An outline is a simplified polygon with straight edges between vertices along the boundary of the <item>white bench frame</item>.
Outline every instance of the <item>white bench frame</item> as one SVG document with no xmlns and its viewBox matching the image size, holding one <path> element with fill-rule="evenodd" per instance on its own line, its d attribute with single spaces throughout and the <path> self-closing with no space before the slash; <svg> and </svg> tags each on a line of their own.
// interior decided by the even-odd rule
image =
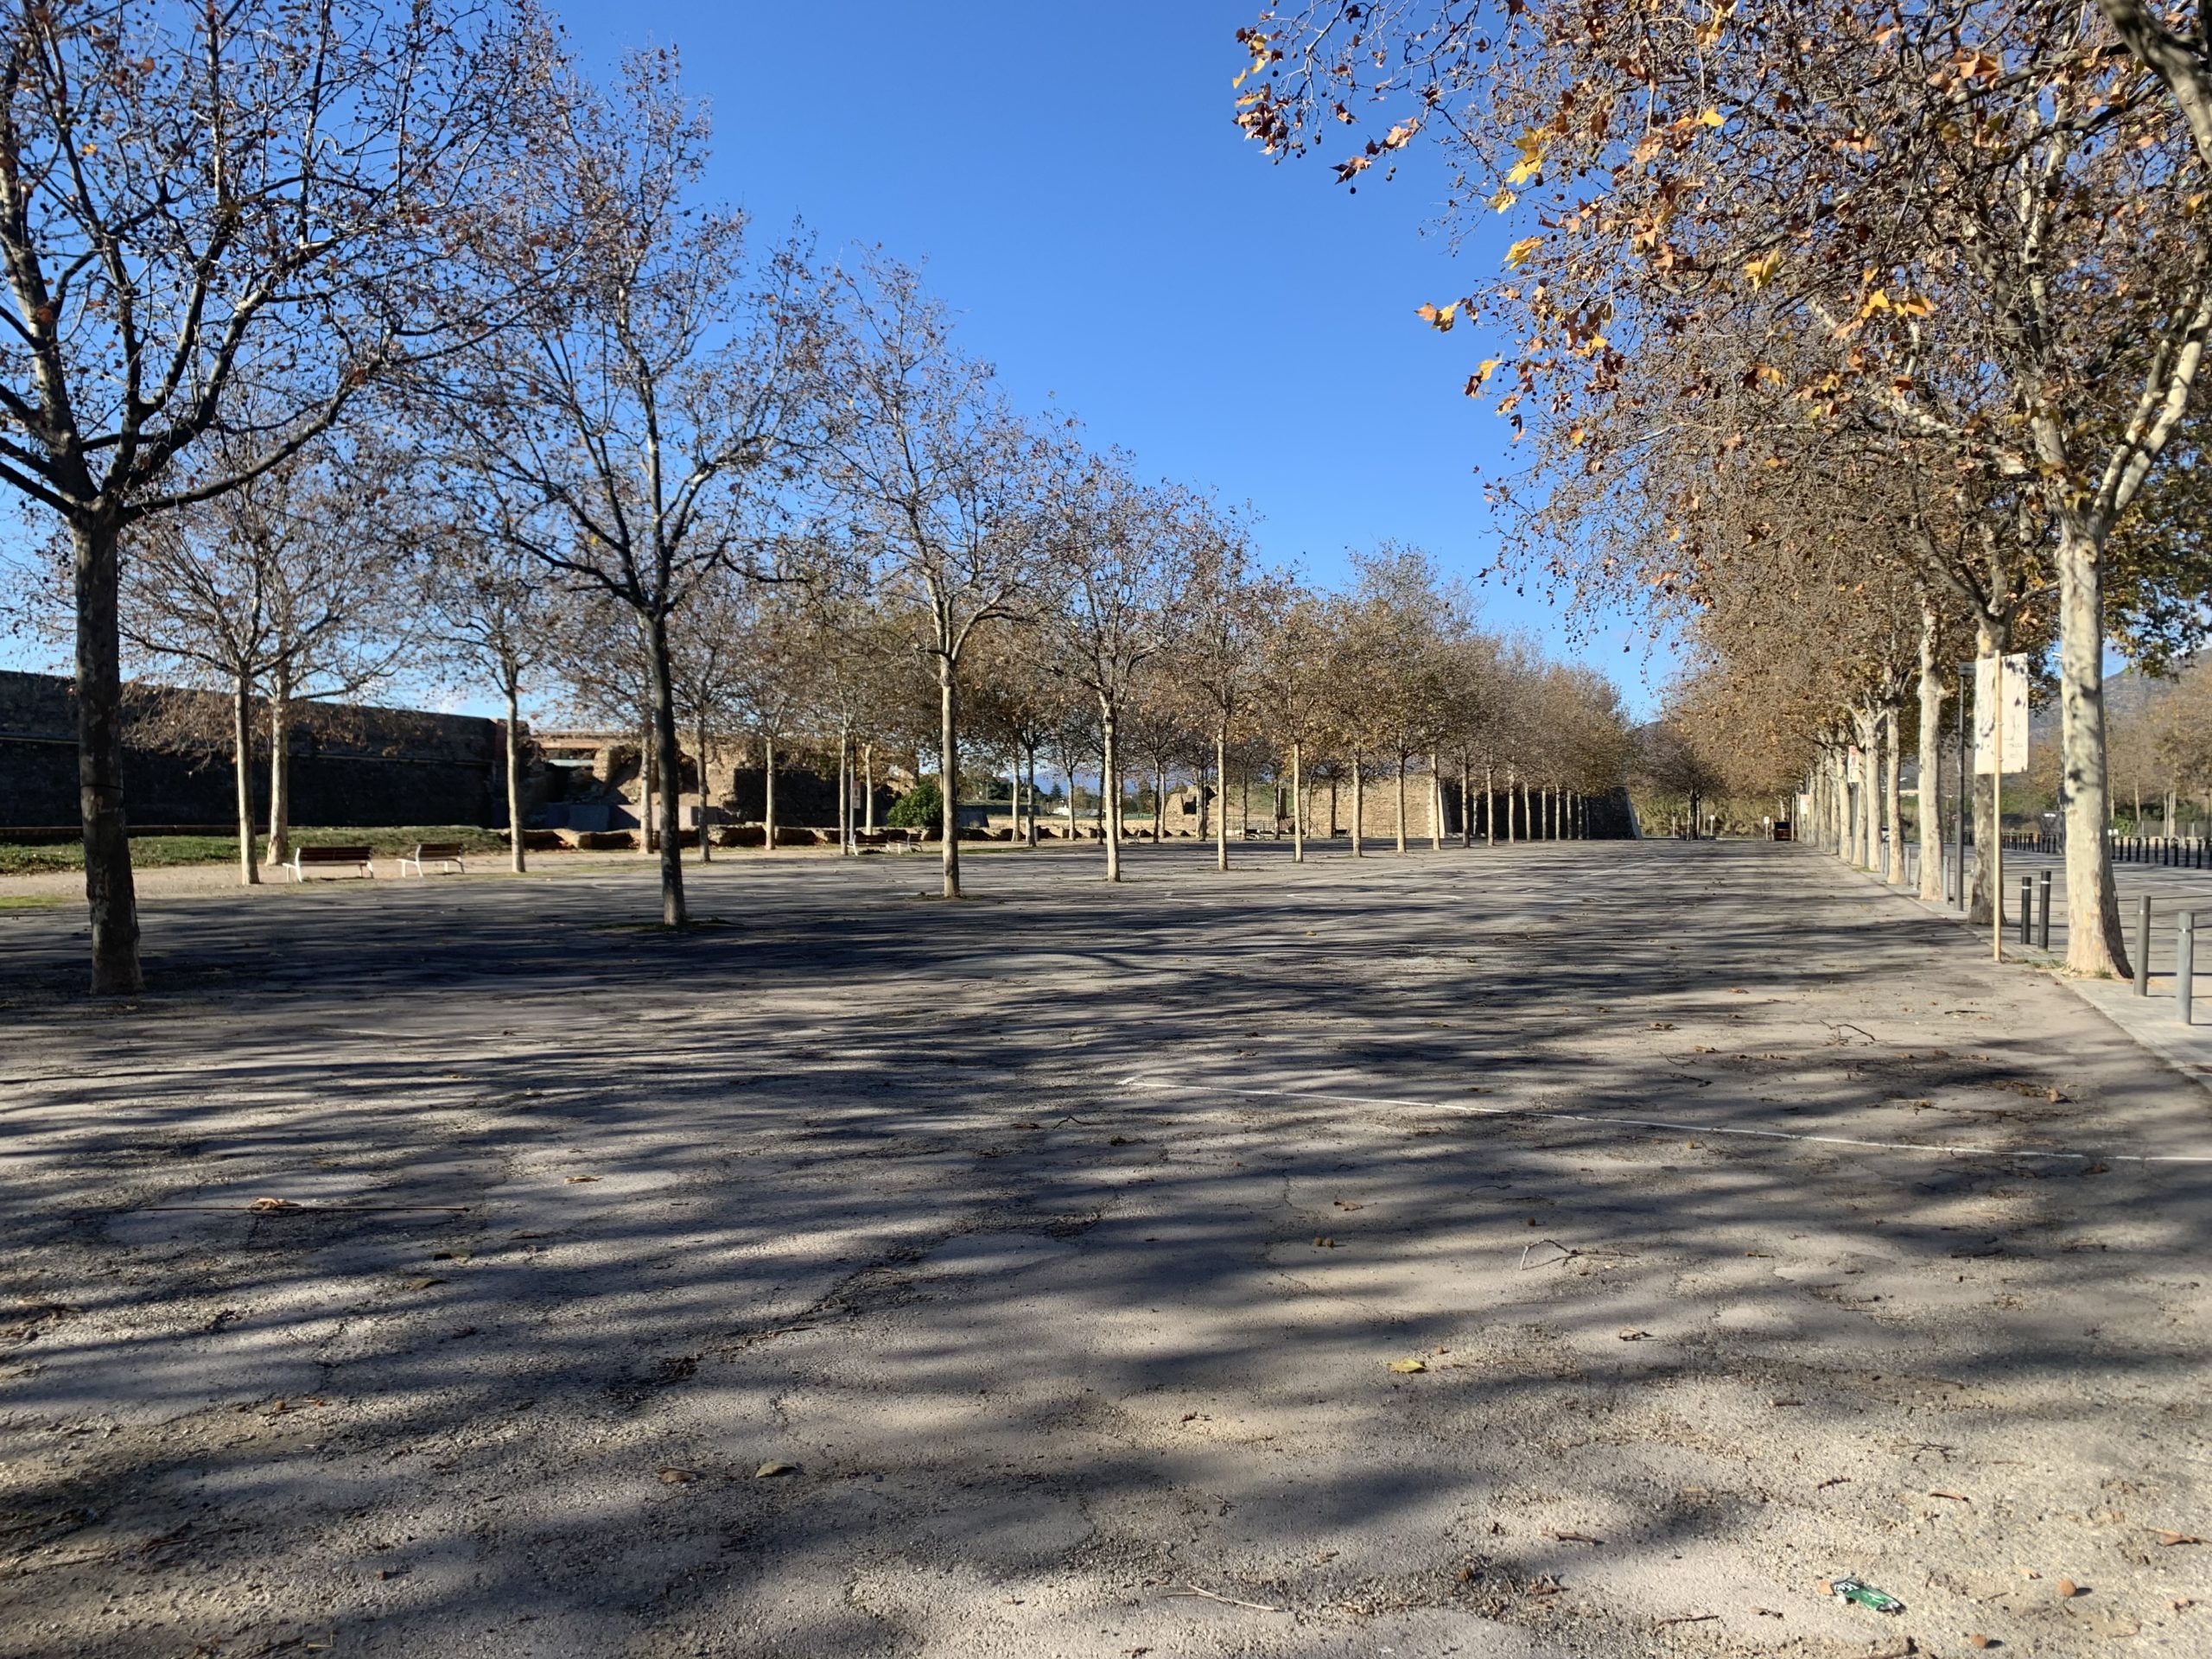
<svg viewBox="0 0 2212 1659">
<path fill-rule="evenodd" d="M 398 875 L 403 878 L 407 875 L 410 864 L 418 877 L 427 877 L 426 863 L 443 867 L 450 864 L 454 873 L 466 874 L 465 863 L 459 855 L 424 856 L 429 843 L 418 843 L 413 855 L 404 856 L 398 861 Z"/>
<path fill-rule="evenodd" d="M 358 861 L 317 860 L 316 868 L 340 870 L 353 868 L 358 868 L 364 876 L 373 880 L 376 874 L 372 857 L 365 857 Z M 295 883 L 304 881 L 304 856 L 308 849 L 303 847 L 296 849 L 293 861 L 283 867 L 289 870 Z"/>
</svg>

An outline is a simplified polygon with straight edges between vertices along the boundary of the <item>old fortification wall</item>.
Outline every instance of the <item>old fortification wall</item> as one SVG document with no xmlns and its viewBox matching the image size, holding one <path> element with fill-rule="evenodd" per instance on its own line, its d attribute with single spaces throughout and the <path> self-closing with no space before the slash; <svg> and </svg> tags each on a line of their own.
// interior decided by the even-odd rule
<svg viewBox="0 0 2212 1659">
<path fill-rule="evenodd" d="M 301 704 L 289 742 L 293 822 L 302 825 L 505 824 L 504 743 L 498 721 L 408 709 Z M 227 825 L 235 815 L 228 741 L 229 704 L 215 693 L 147 690 L 135 692 L 124 771 L 127 817 L 133 825 Z M 73 825 L 79 819 L 74 701 L 70 681 L 52 676 L 0 671 L 0 827 L 46 827 Z M 266 756 L 256 779 L 257 810 L 266 814 Z"/>
</svg>

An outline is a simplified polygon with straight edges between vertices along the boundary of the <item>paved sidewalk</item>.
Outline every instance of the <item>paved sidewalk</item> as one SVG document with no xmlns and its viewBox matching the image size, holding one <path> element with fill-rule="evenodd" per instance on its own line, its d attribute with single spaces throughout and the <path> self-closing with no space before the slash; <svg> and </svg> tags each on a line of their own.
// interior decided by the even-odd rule
<svg viewBox="0 0 2212 1659">
<path fill-rule="evenodd" d="M 2136 996 L 2131 982 L 2085 980 L 2057 974 L 2062 982 L 2152 1052 L 2212 1088 L 2212 871 L 2125 862 L 2115 867 L 2115 881 L 2131 952 L 2135 949 L 2141 898 L 2152 899 L 2151 974 L 2145 996 Z M 2006 924 L 2003 944 L 2005 959 L 2054 969 L 2064 962 L 2068 932 L 2064 908 L 2063 857 L 2050 855 L 2007 851 L 2004 860 Z M 2196 1005 L 2192 1026 L 2181 1027 L 2176 984 L 2177 918 L 2189 909 L 2199 912 L 2201 925 L 2194 973 Z M 2045 872 L 2051 877 L 2050 949 L 2018 942 L 2020 878 L 2025 874 L 2039 883 Z M 1970 932 L 1986 953 L 1989 944 L 1987 925 L 1969 927 L 1955 904 L 1923 904 L 1907 889 L 1891 888 L 1872 872 L 1856 873 Z"/>
</svg>

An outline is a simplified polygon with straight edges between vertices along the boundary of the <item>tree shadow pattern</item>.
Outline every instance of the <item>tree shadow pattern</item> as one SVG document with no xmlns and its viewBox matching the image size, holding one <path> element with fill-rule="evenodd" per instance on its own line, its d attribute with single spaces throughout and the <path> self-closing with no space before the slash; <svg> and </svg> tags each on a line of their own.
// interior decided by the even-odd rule
<svg viewBox="0 0 2212 1659">
<path fill-rule="evenodd" d="M 149 997 L 123 1007 L 74 1000 L 80 941 L 50 912 L 0 917 L 5 1179 L 0 1185 L 0 1655 L 222 1653 L 914 1655 L 1808 1654 L 1963 1650 L 1969 1631 L 2040 1655 L 2204 1651 L 2205 1557 L 2204 1456 L 2205 1096 L 2056 987 L 1790 846 L 1611 842 L 1308 861 L 1263 846 L 1222 876 L 1202 849 L 1138 849 L 1118 889 L 1079 851 L 979 855 L 968 904 L 931 900 L 919 860 L 721 864 L 696 874 L 709 925 L 679 937 L 651 929 L 650 873 L 288 889 L 149 906 Z M 1887 1619 L 1821 1596 L 1818 1580 L 1853 1573 L 1907 1602 Z"/>
</svg>

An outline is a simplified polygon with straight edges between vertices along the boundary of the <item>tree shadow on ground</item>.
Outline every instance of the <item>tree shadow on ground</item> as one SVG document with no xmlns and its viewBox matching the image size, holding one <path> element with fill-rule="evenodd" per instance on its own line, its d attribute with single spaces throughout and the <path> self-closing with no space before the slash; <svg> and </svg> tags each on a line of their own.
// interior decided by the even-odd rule
<svg viewBox="0 0 2212 1659">
<path fill-rule="evenodd" d="M 2047 1656 L 2191 1637 L 2204 1550 L 2157 1542 L 2201 1510 L 2204 1187 L 2209 1153 L 2202 1096 L 2048 982 L 1979 961 L 1955 930 L 1782 847 L 1602 843 L 1290 863 L 1260 847 L 1224 878 L 1194 849 L 1138 849 L 1121 890 L 1071 854 L 976 860 L 975 906 L 928 903 L 917 862 L 739 864 L 697 874 L 696 903 L 732 925 L 677 938 L 632 930 L 650 877 L 280 891 L 154 910 L 149 969 L 164 989 L 125 1009 L 70 1001 L 79 944 L 53 916 L 6 918 L 8 1319 L 3 1654 L 213 1651 L 869 1654 L 1634 1652 L 1863 1654 L 1870 1635 L 1956 1643 L 1972 1628 Z M 1814 1585 L 1851 1571 L 1905 1598 L 1900 1621 L 1838 1607 Z"/>
</svg>

